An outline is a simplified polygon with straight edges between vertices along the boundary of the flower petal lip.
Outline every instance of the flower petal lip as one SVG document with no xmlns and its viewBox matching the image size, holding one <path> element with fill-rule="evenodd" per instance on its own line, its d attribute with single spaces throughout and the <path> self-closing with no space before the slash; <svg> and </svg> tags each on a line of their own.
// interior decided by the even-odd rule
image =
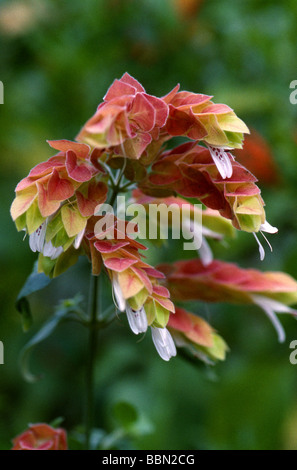
<svg viewBox="0 0 297 470">
<path fill-rule="evenodd" d="M 272 247 L 270 243 L 266 237 L 262 232 L 266 232 L 272 234 L 274 234 L 278 232 L 278 228 L 271 226 L 266 220 L 264 223 L 260 225 L 260 227 L 259 231 L 262 235 L 269 247 L 271 252 L 273 251 Z M 260 259 L 262 261 L 264 260 L 265 256 L 265 251 L 263 247 L 256 234 L 257 233 L 253 233 L 254 237 L 256 240 L 259 247 Z"/>
<path fill-rule="evenodd" d="M 59 257 L 63 252 L 63 246 L 54 247 L 51 241 L 45 243 L 45 237 L 47 228 L 48 218 L 36 231 L 29 235 L 29 246 L 33 252 L 38 252 L 42 253 L 46 257 L 48 257 L 53 260 Z"/>
<path fill-rule="evenodd" d="M 44 246 L 46 230 L 46 223 L 43 223 L 36 231 L 29 236 L 29 243 L 30 249 L 34 252 L 39 251 L 37 252 L 42 252 L 43 246 Z"/>
<path fill-rule="evenodd" d="M 129 325 L 133 333 L 137 335 L 137 334 L 146 332 L 148 325 L 146 313 L 144 307 L 142 307 L 138 310 L 133 310 L 130 306 L 128 302 L 127 301 L 126 308 L 126 312 Z"/>
<path fill-rule="evenodd" d="M 75 249 L 78 249 L 80 246 L 82 242 L 83 238 L 85 234 L 85 228 L 79 233 L 78 233 L 76 237 L 73 245 Z"/>
<path fill-rule="evenodd" d="M 260 260 L 263 261 L 265 257 L 265 251 L 263 247 L 256 234 L 254 232 L 253 235 L 257 243 L 259 248 Z"/>
<path fill-rule="evenodd" d="M 211 155 L 223 179 L 230 178 L 231 178 L 233 171 L 232 164 L 228 155 L 223 148 L 214 147 L 208 145 Z"/>
<path fill-rule="evenodd" d="M 275 227 L 274 227 L 267 222 L 266 220 L 260 227 L 260 231 L 262 231 L 273 234 L 278 232 L 278 229 Z"/>
<path fill-rule="evenodd" d="M 153 342 L 158 353 L 163 360 L 168 361 L 171 359 L 169 358 L 176 356 L 176 348 L 173 340 L 169 332 L 166 328 L 161 328 L 151 327 L 152 336 Z"/>
<path fill-rule="evenodd" d="M 56 247 L 55 248 L 51 242 L 47 242 L 46 244 L 45 242 L 43 249 L 42 248 L 42 253 L 45 257 L 49 257 L 52 260 L 57 259 L 63 252 L 63 248 L 62 246 Z"/>
<path fill-rule="evenodd" d="M 206 266 L 207 266 L 213 262 L 213 254 L 211 249 L 205 238 L 206 237 L 202 237 L 202 242 L 199 251 L 200 258 L 203 265 Z"/>
<path fill-rule="evenodd" d="M 112 289 L 114 297 L 115 302 L 114 302 L 119 311 L 123 312 L 126 308 L 126 302 L 125 300 L 121 289 L 119 283 L 117 276 L 118 275 L 114 275 L 112 279 Z"/>
<path fill-rule="evenodd" d="M 276 330 L 278 337 L 279 342 L 282 343 L 285 341 L 286 337 L 284 330 L 275 313 L 288 313 L 293 315 L 297 318 L 297 310 L 293 309 L 282 303 L 272 299 L 266 297 L 261 295 L 254 294 L 251 296 L 255 304 L 257 304 L 266 314 L 271 321 Z"/>
</svg>

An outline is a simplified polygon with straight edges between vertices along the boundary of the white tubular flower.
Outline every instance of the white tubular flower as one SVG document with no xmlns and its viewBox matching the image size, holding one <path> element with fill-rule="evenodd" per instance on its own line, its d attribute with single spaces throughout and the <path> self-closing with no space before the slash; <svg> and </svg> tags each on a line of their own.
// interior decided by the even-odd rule
<svg viewBox="0 0 297 470">
<path fill-rule="evenodd" d="M 233 171 L 232 164 L 228 155 L 228 153 L 224 150 L 231 150 L 231 148 L 213 147 L 215 146 L 207 145 L 213 160 L 219 172 L 223 179 L 230 178 L 232 175 Z"/>
<path fill-rule="evenodd" d="M 266 236 L 262 233 L 265 232 L 273 234 L 278 232 L 278 230 L 277 228 L 272 226 L 266 221 L 262 224 L 261 225 L 259 231 L 267 243 L 269 247 L 271 252 L 273 251 L 272 247 Z M 253 233 L 253 235 L 258 243 L 260 256 L 260 260 L 263 261 L 265 257 L 265 251 L 263 247 L 256 234 L 257 233 Z"/>
<path fill-rule="evenodd" d="M 173 340 L 169 332 L 166 328 L 159 328 L 151 327 L 152 335 L 153 342 L 155 346 L 158 353 L 163 360 L 168 361 L 171 359 L 169 358 L 176 356 L 176 348 Z"/>
<path fill-rule="evenodd" d="M 211 249 L 209 245 L 204 237 L 202 237 L 202 243 L 199 252 L 200 258 L 203 265 L 203 266 L 207 266 L 213 262 L 213 254 Z"/>
<path fill-rule="evenodd" d="M 277 333 L 279 342 L 282 343 L 285 341 L 285 333 L 283 327 L 277 317 L 275 313 L 288 313 L 297 316 L 297 310 L 291 308 L 282 303 L 266 297 L 265 296 L 257 295 L 251 295 L 251 296 L 255 304 L 257 304 L 266 314 L 271 321 Z"/>
<path fill-rule="evenodd" d="M 207 242 L 205 237 L 209 237 L 218 240 L 222 240 L 223 236 L 220 234 L 212 230 L 207 228 L 200 224 L 190 219 L 185 219 L 187 220 L 183 220 L 183 228 L 190 234 L 192 234 L 194 247 L 196 248 L 199 253 L 201 261 L 203 266 L 207 266 L 212 263 L 213 259 L 213 254 L 211 248 Z"/>
<path fill-rule="evenodd" d="M 275 227 L 274 227 L 266 221 L 260 226 L 260 231 L 262 231 L 273 234 L 278 232 L 278 229 Z"/>
<path fill-rule="evenodd" d="M 34 252 L 39 251 L 37 252 L 42 252 L 45 240 L 46 228 L 47 224 L 44 222 L 38 229 L 29 236 L 29 245 L 32 251 Z"/>
<path fill-rule="evenodd" d="M 143 306 L 137 310 L 132 309 L 129 303 L 125 300 L 116 274 L 113 275 L 112 286 L 114 302 L 118 310 L 122 312 L 126 311 L 128 322 L 131 329 L 133 333 L 137 335 L 137 334 L 146 332 L 148 325 L 147 318 L 145 310 Z"/>
<path fill-rule="evenodd" d="M 76 235 L 73 245 L 75 249 L 78 249 L 80 247 L 83 237 L 84 237 L 85 229 L 84 229 Z"/>
<path fill-rule="evenodd" d="M 63 253 L 63 249 L 61 246 L 57 247 L 54 247 L 51 241 L 44 244 L 42 252 L 44 256 L 48 257 L 52 260 L 56 259 L 57 258 Z"/>
<path fill-rule="evenodd" d="M 126 301 L 122 293 L 121 287 L 120 287 L 118 279 L 116 273 L 113 277 L 112 282 L 112 290 L 113 294 L 114 302 L 116 306 L 119 311 L 124 312 L 126 308 Z"/>
<path fill-rule="evenodd" d="M 133 333 L 137 335 L 137 334 L 146 332 L 148 325 L 147 318 L 145 310 L 143 306 L 138 310 L 137 311 L 133 310 L 129 304 L 127 302 L 126 308 L 126 312 L 129 325 Z"/>
<path fill-rule="evenodd" d="M 46 257 L 48 257 L 53 260 L 59 257 L 63 250 L 62 246 L 54 247 L 51 241 L 49 242 L 45 242 L 45 238 L 47 225 L 47 219 L 38 229 L 29 236 L 29 246 L 33 252 L 38 252 L 42 253 Z"/>
</svg>

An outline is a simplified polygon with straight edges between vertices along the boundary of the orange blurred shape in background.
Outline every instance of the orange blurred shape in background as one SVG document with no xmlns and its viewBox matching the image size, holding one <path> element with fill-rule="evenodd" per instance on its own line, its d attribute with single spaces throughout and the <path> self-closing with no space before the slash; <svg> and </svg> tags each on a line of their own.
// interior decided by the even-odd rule
<svg viewBox="0 0 297 470">
<path fill-rule="evenodd" d="M 47 17 L 47 5 L 45 0 L 32 1 L 18 0 L 11 0 L 8 4 L 8 2 L 2 4 L 1 0 L 0 1 L 0 32 L 5 35 L 10 36 L 20 36 L 27 33 L 36 26 L 41 19 Z"/>
<path fill-rule="evenodd" d="M 237 149 L 232 151 L 237 161 L 238 161 L 245 166 L 258 178 L 259 182 L 268 185 L 275 185 L 280 182 L 279 171 L 274 160 L 272 153 L 265 139 L 255 130 L 251 130 L 251 134 L 245 136 L 243 148 L 242 150 Z"/>
<path fill-rule="evenodd" d="M 191 19 L 193 16 L 197 14 L 204 0 L 172 0 L 177 13 L 185 19 Z"/>
</svg>

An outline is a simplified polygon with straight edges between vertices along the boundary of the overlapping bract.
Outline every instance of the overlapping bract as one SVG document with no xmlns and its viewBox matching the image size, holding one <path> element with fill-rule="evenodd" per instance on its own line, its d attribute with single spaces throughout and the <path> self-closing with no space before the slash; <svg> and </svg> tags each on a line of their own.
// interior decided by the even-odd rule
<svg viewBox="0 0 297 470">
<path fill-rule="evenodd" d="M 11 214 L 17 225 L 21 229 L 25 228 L 30 235 L 49 217 L 54 215 L 62 206 L 66 207 L 64 202 L 71 202 L 72 210 L 84 217 L 88 217 L 93 214 L 95 206 L 106 199 L 107 187 L 102 182 L 96 183 L 94 177 L 103 171 L 98 162 L 99 153 L 97 149 L 92 151 L 88 145 L 62 140 L 48 142 L 50 146 L 59 152 L 47 161 L 39 164 L 30 171 L 29 175 L 16 186 L 16 197 L 11 208 Z M 65 222 L 69 232 L 73 235 L 73 230 Z M 64 209 L 66 219 L 68 215 Z"/>
<path fill-rule="evenodd" d="M 224 360 L 227 352 L 228 348 L 225 342 L 204 319 L 181 308 L 176 308 L 175 315 L 171 315 L 168 324 L 168 328 L 172 335 L 177 346 L 187 348 L 195 356 L 207 363 L 217 360 Z"/>
<path fill-rule="evenodd" d="M 174 300 L 199 300 L 209 302 L 226 302 L 246 304 L 253 303 L 251 296 L 254 294 L 261 295 L 283 303 L 289 305 L 297 301 L 297 282 L 290 276 L 281 272 L 263 272 L 253 269 L 245 269 L 241 268 L 235 264 L 216 260 L 208 266 L 204 266 L 198 258 L 186 261 L 178 261 L 172 264 L 162 264 L 159 268 L 166 276 L 168 284 L 174 295 Z"/>
<path fill-rule="evenodd" d="M 155 223 L 159 225 L 161 234 L 163 230 L 162 223 L 165 218 L 165 225 L 166 235 L 168 232 L 168 224 L 170 224 L 173 230 L 178 230 L 189 239 L 192 238 L 192 244 L 199 252 L 200 257 L 203 264 L 208 265 L 213 259 L 213 254 L 207 242 L 207 238 L 221 241 L 226 237 L 234 237 L 235 230 L 230 221 L 220 215 L 218 211 L 206 208 L 204 210 L 196 204 L 192 204 L 183 198 L 171 196 L 164 198 L 159 198 L 146 195 L 139 190 L 133 191 L 133 201 L 145 207 L 147 216 L 152 224 L 150 211 L 152 206 L 156 206 L 165 217 L 156 217 Z M 167 209 L 167 213 L 164 214 L 164 205 Z"/>
<path fill-rule="evenodd" d="M 127 225 L 124 221 L 114 220 L 107 230 L 94 233 L 94 227 L 98 229 L 98 223 L 100 223 L 100 218 L 93 218 L 96 220 L 90 220 L 86 232 L 86 247 L 93 262 L 93 274 L 99 274 L 102 263 L 107 270 L 112 283 L 115 300 L 120 311 L 132 309 L 135 313 L 144 307 L 148 325 L 160 328 L 164 328 L 168 321 L 170 313 L 175 311 L 173 303 L 169 300 L 169 293 L 166 287 L 160 285 L 159 280 L 164 278 L 163 274 L 143 261 L 139 250 L 144 250 L 147 248 L 135 240 L 132 240 L 127 232 Z"/>
<path fill-rule="evenodd" d="M 168 116 L 168 106 L 164 101 L 154 96 L 147 94 L 141 84 L 127 73 L 119 80 L 115 80 L 105 95 L 103 103 L 99 105 L 95 114 L 84 126 L 78 135 L 77 140 L 86 142 L 94 147 L 101 148 L 112 148 L 115 154 L 124 152 L 130 159 L 139 159 L 151 142 L 159 138 L 160 130 L 166 123 Z"/>
<path fill-rule="evenodd" d="M 164 196 L 176 193 L 189 198 L 196 198 L 208 207 L 219 211 L 222 216 L 231 220 L 235 228 L 251 232 L 257 232 L 265 221 L 264 203 L 260 195 L 260 190 L 256 184 L 257 179 L 245 168 L 234 160 L 231 154 L 228 155 L 233 170 L 231 178 L 223 179 L 218 170 L 208 149 L 193 143 L 186 143 L 168 152 L 164 152 L 153 166 L 152 171 L 146 181 L 140 184 L 140 189 L 148 195 Z"/>
<path fill-rule="evenodd" d="M 218 211 L 207 208 L 203 210 L 199 207 L 180 197 L 170 196 L 165 198 L 149 196 L 138 189 L 133 191 L 133 201 L 144 206 L 148 214 L 149 214 L 150 205 L 166 205 L 170 210 L 169 216 L 172 216 L 169 219 L 170 224 L 174 218 L 175 211 L 179 215 L 182 224 L 183 218 L 183 209 L 188 214 L 190 220 L 195 220 L 195 213 L 201 213 L 202 230 L 205 229 L 206 235 L 214 238 L 221 239 L 225 236 L 229 236 L 233 237 L 235 232 L 234 228 L 231 224 L 230 220 L 222 217 Z"/>
<path fill-rule="evenodd" d="M 11 214 L 16 223 L 18 230 L 24 229 L 29 235 L 31 250 L 41 252 L 39 263 L 40 269 L 50 275 L 58 275 L 73 263 L 68 259 L 71 254 L 70 246 L 78 249 L 89 217 L 93 215 L 96 206 L 106 200 L 108 188 L 104 181 L 104 171 L 98 161 L 101 152 L 97 149 L 91 150 L 89 146 L 65 140 L 47 142 L 50 146 L 59 152 L 47 161 L 39 164 L 30 171 L 29 175 L 16 186 L 16 197 L 11 208 Z M 54 272 L 56 260 L 61 255 L 63 256 L 58 269 Z M 44 257 L 50 259 L 44 261 Z"/>
<path fill-rule="evenodd" d="M 216 104 L 211 101 L 211 96 L 183 91 L 179 92 L 179 85 L 162 99 L 169 105 L 169 117 L 166 124 L 166 129 L 169 135 L 174 136 L 186 136 L 191 139 L 197 141 L 202 141 L 214 147 L 231 148 L 242 148 L 243 133 L 250 133 L 244 122 L 238 118 L 232 109 L 228 106 L 224 104 Z"/>
</svg>

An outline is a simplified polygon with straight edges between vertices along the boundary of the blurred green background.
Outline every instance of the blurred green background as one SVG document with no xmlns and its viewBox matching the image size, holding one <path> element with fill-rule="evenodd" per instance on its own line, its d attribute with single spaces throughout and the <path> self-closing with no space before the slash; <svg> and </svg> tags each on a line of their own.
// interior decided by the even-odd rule
<svg viewBox="0 0 297 470">
<path fill-rule="evenodd" d="M 34 351 L 31 364 L 34 371 L 45 375 L 37 384 L 26 384 L 20 373 L 19 354 L 22 347 L 49 316 L 60 300 L 80 292 L 87 297 L 89 264 L 83 260 L 41 292 L 30 296 L 35 322 L 29 333 L 22 333 L 20 317 L 14 306 L 15 298 L 30 272 L 36 258 L 10 219 L 9 209 L 17 182 L 26 175 L 31 167 L 52 155 L 45 139 L 73 139 L 84 122 L 92 115 L 112 81 L 127 71 L 141 82 L 148 93 L 163 96 L 179 81 L 182 89 L 214 95 L 214 101 L 228 103 L 251 128 L 257 130 L 267 142 L 276 165 L 275 178 L 265 181 L 265 168 L 259 176 L 269 222 L 279 228 L 279 234 L 270 237 L 274 249 L 261 264 L 254 237 L 242 232 L 225 247 L 213 246 L 216 257 L 246 266 L 266 270 L 283 270 L 297 278 L 297 219 L 296 215 L 297 177 L 297 106 L 289 103 L 291 81 L 296 80 L 297 4 L 295 0 L 284 2 L 252 0 L 233 2 L 225 0 L 78 0 L 64 2 L 56 0 L 0 0 L 0 77 L 5 89 L 5 104 L 0 106 L 1 179 L 0 190 L 1 231 L 0 238 L 1 267 L 0 280 L 1 298 L 0 337 L 5 349 L 5 364 L 0 366 L 0 449 L 11 448 L 11 438 L 26 428 L 29 422 L 50 422 L 59 415 L 65 418 L 63 426 L 71 431 L 81 420 L 87 333 L 74 323 L 67 323 Z M 116 402 L 128 401 L 138 409 L 143 424 L 140 432 L 123 442 L 122 446 L 144 449 L 297 449 L 297 367 L 289 363 L 289 343 L 297 337 L 296 322 L 291 318 L 283 318 L 288 340 L 279 346 L 274 329 L 258 308 L 197 304 L 195 311 L 209 320 L 231 347 L 226 362 L 212 368 L 192 365 L 178 357 L 166 363 L 159 358 L 148 336 L 141 341 L 131 333 L 122 315 L 100 335 L 96 371 L 96 426 L 112 432 L 116 426 L 111 410 Z M 179 259 L 184 255 L 170 244 L 150 255 L 149 262 Z"/>
</svg>

